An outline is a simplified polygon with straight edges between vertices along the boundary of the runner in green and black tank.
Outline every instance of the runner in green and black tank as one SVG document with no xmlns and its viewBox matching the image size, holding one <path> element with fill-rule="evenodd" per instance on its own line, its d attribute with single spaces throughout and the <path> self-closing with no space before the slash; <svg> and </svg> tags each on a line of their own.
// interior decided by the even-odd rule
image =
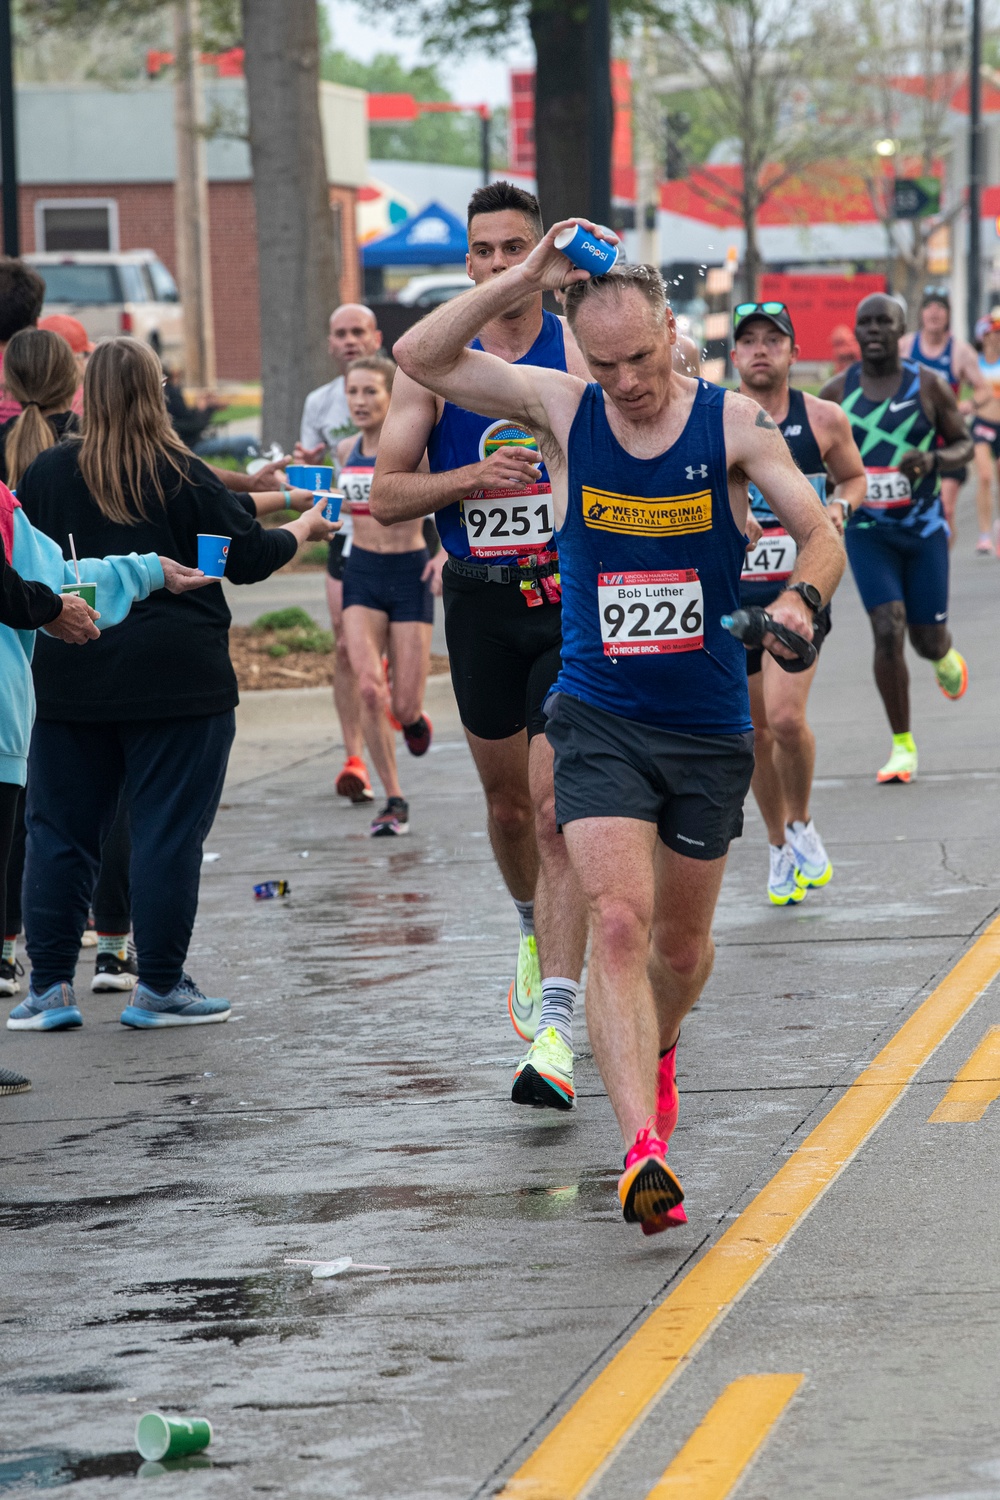
<svg viewBox="0 0 1000 1500">
<path fill-rule="evenodd" d="M 816 743 L 806 715 L 808 696 L 816 669 L 789 675 L 762 649 L 746 651 L 755 736 L 754 794 L 768 831 L 769 851 L 768 899 L 779 907 L 801 901 L 809 888 L 827 885 L 834 870 L 811 817 L 810 804 Z M 758 402 L 778 427 L 796 463 L 816 491 L 838 528 L 865 494 L 864 470 L 845 415 L 837 406 L 789 386 L 789 374 L 799 352 L 789 309 L 782 303 L 740 303 L 734 311 L 733 363 L 741 378 L 740 392 Z M 769 607 L 786 586 L 796 562 L 795 546 L 757 486 L 749 485 L 750 506 L 761 535 L 747 549 L 741 584 L 741 604 Z M 817 614 L 813 640 L 820 647 L 831 626 L 829 605 Z"/>
<path fill-rule="evenodd" d="M 863 299 L 856 312 L 856 332 L 862 360 L 828 382 L 820 395 L 839 402 L 847 414 L 868 475 L 865 501 L 848 526 L 845 539 L 855 581 L 872 622 L 875 641 L 875 678 L 893 731 L 893 753 L 878 773 L 879 782 L 910 782 L 917 773 L 917 753 L 910 726 L 909 681 L 904 651 L 906 633 L 918 655 L 932 662 L 939 686 L 949 699 L 961 698 L 967 686 L 966 662 L 953 647 L 948 626 L 948 529 L 940 498 L 940 473 L 961 467 L 972 455 L 972 443 L 951 390 L 933 373 L 899 356 L 899 341 L 906 329 L 902 309 L 892 298 L 880 294 Z"/>
</svg>

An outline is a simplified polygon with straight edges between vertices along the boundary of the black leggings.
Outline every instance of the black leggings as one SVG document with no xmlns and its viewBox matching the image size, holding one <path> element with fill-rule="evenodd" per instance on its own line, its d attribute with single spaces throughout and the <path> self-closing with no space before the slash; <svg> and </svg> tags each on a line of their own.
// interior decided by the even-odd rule
<svg viewBox="0 0 1000 1500">
<path fill-rule="evenodd" d="M 131 930 L 129 869 L 131 852 L 131 840 L 127 804 L 123 794 L 113 823 L 102 846 L 100 869 L 92 900 L 96 931 L 100 933 L 123 935 Z M 21 931 L 22 921 L 21 899 L 25 853 L 24 789 L 0 782 L 0 911 L 4 918 L 4 937 L 13 937 Z M 13 824 L 6 837 L 5 806 L 9 802 L 13 809 Z M 19 794 L 8 798 L 7 792 Z"/>
<path fill-rule="evenodd" d="M 21 919 L 20 900 L 21 877 L 23 870 L 24 788 L 9 782 L 0 782 L 0 912 L 4 919 L 3 937 L 15 936 L 20 930 Z M 20 829 L 20 859 L 16 861 L 10 857 Z"/>
</svg>

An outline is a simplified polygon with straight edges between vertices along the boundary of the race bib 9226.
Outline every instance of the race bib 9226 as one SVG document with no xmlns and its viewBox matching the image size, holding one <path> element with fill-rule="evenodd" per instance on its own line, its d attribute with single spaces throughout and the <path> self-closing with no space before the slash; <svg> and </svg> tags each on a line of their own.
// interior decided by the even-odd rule
<svg viewBox="0 0 1000 1500">
<path fill-rule="evenodd" d="M 685 569 L 630 573 L 601 573 L 597 579 L 598 608 L 604 654 L 610 656 L 670 653 L 702 649 L 704 644 L 704 611 L 701 581 L 695 569 Z"/>
</svg>

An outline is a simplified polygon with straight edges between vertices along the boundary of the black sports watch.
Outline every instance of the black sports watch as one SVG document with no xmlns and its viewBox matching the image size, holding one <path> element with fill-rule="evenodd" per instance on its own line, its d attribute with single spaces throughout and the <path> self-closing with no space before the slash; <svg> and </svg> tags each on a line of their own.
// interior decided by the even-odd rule
<svg viewBox="0 0 1000 1500">
<path fill-rule="evenodd" d="M 797 582 L 790 585 L 787 591 L 795 592 L 799 595 L 815 614 L 822 608 L 822 597 L 818 589 L 812 584 L 805 582 Z"/>
</svg>

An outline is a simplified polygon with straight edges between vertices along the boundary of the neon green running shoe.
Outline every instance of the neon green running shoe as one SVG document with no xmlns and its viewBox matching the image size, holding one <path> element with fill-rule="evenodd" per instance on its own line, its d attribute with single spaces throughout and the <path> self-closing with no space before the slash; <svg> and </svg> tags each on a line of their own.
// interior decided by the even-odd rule
<svg viewBox="0 0 1000 1500">
<path fill-rule="evenodd" d="M 916 779 L 918 762 L 916 747 L 911 750 L 899 745 L 894 745 L 890 758 L 877 774 L 877 783 L 909 783 Z"/>
<path fill-rule="evenodd" d="M 941 690 L 949 699 L 956 700 L 964 696 L 968 683 L 968 670 L 966 661 L 957 650 L 952 647 L 943 658 L 933 664 L 936 679 Z"/>
<path fill-rule="evenodd" d="M 542 1005 L 542 979 L 536 941 L 535 937 L 522 935 L 520 939 L 516 973 L 508 994 L 508 1009 L 513 1028 L 522 1039 L 530 1042 L 534 1040 Z"/>
<path fill-rule="evenodd" d="M 549 1026 L 537 1037 L 516 1070 L 511 1095 L 513 1102 L 532 1106 L 568 1110 L 573 1107 L 575 1096 L 573 1082 L 573 1054 L 554 1027 Z"/>
</svg>

